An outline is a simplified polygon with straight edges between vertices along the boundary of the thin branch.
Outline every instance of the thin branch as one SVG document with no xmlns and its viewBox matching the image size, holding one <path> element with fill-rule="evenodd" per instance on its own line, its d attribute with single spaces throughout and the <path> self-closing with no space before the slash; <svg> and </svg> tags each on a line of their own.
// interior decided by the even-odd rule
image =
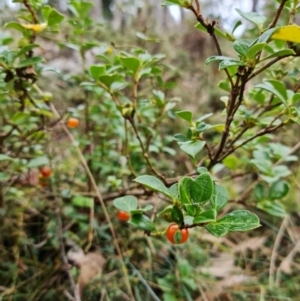
<svg viewBox="0 0 300 301">
<path fill-rule="evenodd" d="M 63 229 L 62 222 L 60 213 L 60 209 L 58 207 L 57 212 L 57 232 L 59 242 L 59 246 L 60 250 L 61 258 L 64 264 L 66 272 L 67 272 L 72 291 L 73 291 L 73 295 L 72 298 L 74 296 L 73 300 L 76 301 L 80 301 L 80 299 L 79 292 L 77 288 L 71 272 L 67 267 L 68 267 L 68 261 L 65 249 L 63 238 L 63 232 L 62 227 Z"/>
<path fill-rule="evenodd" d="M 144 158 L 146 161 L 146 162 L 153 173 L 158 177 L 165 183 L 163 184 L 167 184 L 166 178 L 155 169 L 151 162 L 149 158 L 149 156 L 145 148 L 143 143 L 136 126 L 134 118 L 130 118 L 128 119 L 132 126 L 135 133 L 136 137 L 138 140 L 143 153 Z"/>
<path fill-rule="evenodd" d="M 75 139 L 66 126 L 63 122 L 60 122 L 61 126 L 76 149 L 79 158 L 91 182 L 94 191 L 96 195 L 97 199 L 101 206 L 106 220 L 113 238 L 113 243 L 115 247 L 117 254 L 122 266 L 122 270 L 124 274 L 125 283 L 128 292 L 130 296 L 133 301 L 135 300 L 132 290 L 126 266 L 125 265 L 121 250 L 118 242 L 114 228 L 107 210 L 101 194 L 98 188 L 97 184 L 85 159 L 83 154 L 80 149 L 77 145 Z M 60 116 L 53 104 L 51 104 L 51 110 L 58 119 Z"/>
<path fill-rule="evenodd" d="M 275 240 L 273 249 L 272 250 L 270 261 L 269 274 L 269 289 L 272 289 L 274 285 L 274 275 L 276 267 L 276 264 L 277 252 L 279 248 L 281 242 L 287 225 L 288 219 L 289 218 L 285 217 L 281 225 Z"/>
<path fill-rule="evenodd" d="M 222 55 L 222 51 L 220 47 L 220 45 L 214 31 L 214 28 L 217 22 L 216 21 L 206 22 L 200 12 L 199 14 L 196 9 L 191 5 L 187 8 L 189 9 L 193 12 L 197 20 L 201 25 L 205 27 L 207 31 L 212 38 L 214 42 L 218 55 Z M 234 85 L 234 84 L 231 76 L 227 69 L 224 69 L 225 72 L 227 76 L 231 86 L 232 88 Z"/>
<path fill-rule="evenodd" d="M 269 29 L 272 28 L 274 28 L 275 27 L 282 12 L 285 4 L 288 1 L 286 0 L 282 0 L 278 8 L 274 19 L 272 23 L 270 24 Z"/>
<path fill-rule="evenodd" d="M 267 69 L 274 64 L 284 58 L 289 57 L 291 56 L 296 57 L 300 56 L 300 54 L 295 54 L 297 55 L 284 55 L 280 57 L 275 58 L 256 71 L 254 72 L 249 76 L 247 81 L 249 81 L 265 70 Z"/>
<path fill-rule="evenodd" d="M 235 147 L 230 150 L 227 151 L 222 157 L 218 159 L 218 162 L 220 162 L 226 158 L 229 155 L 234 152 L 239 148 L 240 148 L 245 145 L 249 142 L 256 138 L 264 135 L 268 133 L 270 133 L 283 126 L 284 126 L 284 124 L 283 122 L 278 125 L 273 127 L 274 128 L 269 128 L 267 127 L 263 129 L 253 136 L 247 139 Z"/>
<path fill-rule="evenodd" d="M 200 4 L 199 0 L 195 0 L 196 8 L 197 15 L 201 15 L 201 11 Z"/>
</svg>

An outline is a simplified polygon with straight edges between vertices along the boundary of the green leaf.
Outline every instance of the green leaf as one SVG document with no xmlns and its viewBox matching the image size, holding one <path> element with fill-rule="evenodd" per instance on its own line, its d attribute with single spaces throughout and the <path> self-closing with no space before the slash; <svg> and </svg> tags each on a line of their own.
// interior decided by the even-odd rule
<svg viewBox="0 0 300 301">
<path fill-rule="evenodd" d="M 255 58 L 257 54 L 263 50 L 267 44 L 265 43 L 258 43 L 253 45 L 248 49 L 248 50 L 246 54 L 246 57 L 250 59 Z"/>
<path fill-rule="evenodd" d="M 178 206 L 173 206 L 171 213 L 171 218 L 172 216 L 173 221 L 179 225 L 182 225 L 183 221 L 183 214 L 181 210 Z"/>
<path fill-rule="evenodd" d="M 64 15 L 60 14 L 57 10 L 53 9 L 51 9 L 50 13 L 48 15 L 47 22 L 48 26 L 54 26 L 59 24 L 63 21 L 64 17 Z"/>
<path fill-rule="evenodd" d="M 199 207 L 194 206 L 192 202 L 191 194 L 191 190 L 194 182 L 191 178 L 187 177 L 183 177 L 179 182 L 179 195 L 180 201 L 185 210 L 187 211 L 189 215 L 193 216 L 196 214 Z M 194 193 L 197 193 L 197 189 L 199 192 L 201 189 L 197 183 L 194 187 Z"/>
<path fill-rule="evenodd" d="M 175 114 L 182 119 L 190 123 L 192 123 L 192 112 L 185 110 L 181 111 L 176 111 Z"/>
<path fill-rule="evenodd" d="M 291 49 L 285 49 L 278 51 L 262 59 L 261 61 L 264 61 L 272 58 L 286 56 L 295 55 L 295 51 Z"/>
<path fill-rule="evenodd" d="M 180 0 L 166 0 L 164 1 L 163 1 L 161 5 L 164 6 L 168 6 L 177 5 L 182 6 L 182 1 Z"/>
<path fill-rule="evenodd" d="M 236 51 L 238 53 L 242 56 L 245 57 L 248 51 L 249 47 L 249 42 L 242 40 L 235 40 L 233 44 L 233 47 Z"/>
<path fill-rule="evenodd" d="M 219 70 L 223 70 L 233 66 L 245 66 L 247 65 L 243 62 L 238 60 L 232 59 L 230 60 L 226 60 L 222 61 L 219 65 Z"/>
<path fill-rule="evenodd" d="M 154 224 L 149 217 L 146 216 L 141 214 L 133 214 L 129 220 L 128 223 L 139 229 L 146 231 L 155 231 L 155 226 Z"/>
<path fill-rule="evenodd" d="M 90 74 L 93 78 L 93 79 L 98 80 L 101 75 L 105 74 L 106 70 L 106 66 L 104 65 L 94 65 L 90 66 L 89 70 Z"/>
<path fill-rule="evenodd" d="M 113 203 L 116 208 L 123 211 L 130 212 L 137 209 L 138 202 L 136 198 L 136 197 L 129 195 L 127 196 L 125 196 L 114 199 Z"/>
<path fill-rule="evenodd" d="M 289 191 L 289 184 L 285 181 L 280 180 L 273 183 L 270 188 L 268 198 L 271 200 L 281 199 L 287 195 Z"/>
<path fill-rule="evenodd" d="M 181 240 L 182 240 L 182 236 L 181 231 L 179 231 L 177 230 L 174 235 L 173 237 L 174 239 L 175 244 L 180 244 Z"/>
<path fill-rule="evenodd" d="M 143 208 L 141 208 L 144 212 L 149 211 L 153 209 L 153 205 L 149 204 L 147 205 Z"/>
<path fill-rule="evenodd" d="M 14 161 L 14 158 L 12 158 L 9 156 L 4 154 L 0 154 L 0 161 Z"/>
<path fill-rule="evenodd" d="M 266 42 L 267 43 L 269 42 L 271 37 L 274 33 L 275 32 L 279 29 L 277 28 L 273 28 L 266 30 L 258 39 L 254 41 L 252 45 L 256 44 L 257 43 L 262 43 Z"/>
<path fill-rule="evenodd" d="M 189 141 L 184 143 L 180 145 L 180 149 L 192 158 L 195 159 L 197 155 L 204 147 L 206 143 L 207 142 L 203 141 L 196 140 L 194 141 Z"/>
<path fill-rule="evenodd" d="M 203 173 L 194 180 L 188 177 L 184 177 L 180 180 L 179 185 L 179 198 L 182 205 L 188 213 L 189 215 L 194 216 L 200 209 L 200 205 L 204 204 L 211 196 L 213 191 L 213 182 L 209 174 L 210 173 Z"/>
<path fill-rule="evenodd" d="M 210 199 L 210 202 L 213 208 L 217 211 L 219 211 L 227 204 L 229 196 L 228 193 L 227 189 L 223 186 L 216 184 L 214 184 L 214 189 L 212 195 Z"/>
<path fill-rule="evenodd" d="M 282 103 L 286 104 L 288 98 L 287 93 L 287 91 L 285 85 L 281 82 L 277 80 L 268 80 L 261 84 L 256 85 L 255 88 L 259 88 L 267 91 L 272 93 L 279 98 L 282 102 Z"/>
<path fill-rule="evenodd" d="M 267 19 L 266 17 L 259 14 L 255 12 L 243 12 L 239 9 L 235 9 L 242 17 L 258 26 L 259 30 L 260 29 L 264 26 L 263 25 Z"/>
<path fill-rule="evenodd" d="M 211 63 L 212 62 L 219 61 L 230 60 L 228 61 L 233 60 L 235 59 L 233 58 L 232 58 L 224 56 L 212 56 L 208 58 L 207 59 L 205 63 L 207 65 Z"/>
<path fill-rule="evenodd" d="M 250 212 L 246 210 L 236 210 L 224 216 L 224 217 L 217 221 L 218 224 L 226 225 L 228 227 L 229 231 L 245 231 L 250 230 L 256 228 L 260 226 L 259 218 L 255 214 Z"/>
<path fill-rule="evenodd" d="M 239 19 L 234 26 L 232 31 L 232 35 L 234 33 L 237 28 L 241 25 L 242 25 L 242 23 Z"/>
<path fill-rule="evenodd" d="M 221 224 L 213 223 L 211 223 L 205 226 L 205 228 L 213 235 L 218 238 L 227 234 L 228 232 L 228 228 L 225 226 Z"/>
<path fill-rule="evenodd" d="M 202 223 L 215 222 L 217 215 L 217 211 L 214 209 L 209 209 L 205 211 L 204 211 L 199 214 L 196 215 L 193 221 L 193 223 Z"/>
<path fill-rule="evenodd" d="M 254 229 L 260 226 L 259 218 L 255 214 L 250 212 L 246 210 L 237 210 L 226 215 L 215 223 L 211 223 L 205 227 L 206 229 L 215 236 L 218 237 L 222 236 L 230 232 L 242 231 L 246 231 Z"/>
<path fill-rule="evenodd" d="M 134 76 L 137 73 L 140 68 L 142 64 L 140 60 L 134 57 L 119 57 L 119 59 L 124 68 L 128 69 L 133 72 Z"/>
<path fill-rule="evenodd" d="M 115 82 L 122 82 L 123 77 L 119 75 L 115 74 L 116 75 L 102 75 L 99 77 L 99 81 L 105 85 L 108 89 L 110 89 L 112 84 Z"/>
<path fill-rule="evenodd" d="M 257 200 L 260 201 L 264 200 L 266 197 L 265 190 L 265 186 L 263 184 L 259 183 L 257 183 L 254 188 L 254 194 Z"/>
<path fill-rule="evenodd" d="M 273 216 L 280 217 L 284 217 L 286 216 L 286 212 L 284 207 L 281 202 L 277 201 L 274 201 L 267 200 L 257 203 L 257 208 Z"/>
<path fill-rule="evenodd" d="M 179 196 L 178 183 L 176 183 L 172 185 L 169 189 L 170 192 L 173 196 L 175 200 L 178 200 L 179 198 Z"/>
<path fill-rule="evenodd" d="M 148 175 L 144 175 L 138 177 L 133 180 L 134 181 L 141 184 L 146 187 L 151 189 L 152 190 L 160 192 L 166 195 L 167 196 L 172 198 L 172 195 L 169 190 L 164 184 L 164 183 L 157 178 L 153 176 Z"/>
<path fill-rule="evenodd" d="M 80 196 L 74 196 L 72 199 L 72 204 L 75 206 L 81 207 L 92 208 L 94 205 L 94 200 L 95 199 L 86 197 Z"/>
<path fill-rule="evenodd" d="M 29 161 L 29 163 L 27 165 L 28 168 L 33 168 L 45 165 L 49 165 L 49 159 L 46 157 L 38 157 L 36 158 L 35 158 Z"/>
<path fill-rule="evenodd" d="M 203 203 L 209 200 L 212 195 L 214 186 L 214 184 L 211 177 L 209 173 L 203 173 L 197 177 L 194 182 L 198 184 L 201 190 L 200 192 L 192 190 L 191 191 L 191 195 L 194 202 L 198 203 Z"/>
<path fill-rule="evenodd" d="M 20 23 L 14 22 L 8 22 L 10 23 L 6 23 L 4 27 L 6 29 L 14 29 L 19 31 L 23 33 L 24 33 L 28 30 L 27 29 L 23 27 Z"/>
<path fill-rule="evenodd" d="M 168 222 L 173 222 L 172 216 L 172 212 L 173 206 L 171 205 L 169 205 L 157 214 L 157 217 L 162 218 Z"/>
<path fill-rule="evenodd" d="M 37 64 L 46 61 L 41 57 L 33 57 L 28 59 L 27 59 L 20 62 L 17 67 L 20 68 L 26 67 L 28 66 L 35 65 Z"/>
</svg>

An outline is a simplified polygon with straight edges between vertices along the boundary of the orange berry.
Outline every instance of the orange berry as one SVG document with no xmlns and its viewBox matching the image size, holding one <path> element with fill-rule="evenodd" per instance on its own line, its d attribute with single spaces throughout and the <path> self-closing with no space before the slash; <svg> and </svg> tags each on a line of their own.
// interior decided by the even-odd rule
<svg viewBox="0 0 300 301">
<path fill-rule="evenodd" d="M 128 212 L 124 211 L 119 211 L 117 215 L 118 219 L 121 221 L 125 221 L 127 222 L 130 218 L 130 214 Z"/>
<path fill-rule="evenodd" d="M 41 174 L 44 178 L 48 178 L 50 177 L 52 173 L 52 169 L 48 166 L 44 166 L 40 168 L 40 172 Z"/>
<path fill-rule="evenodd" d="M 189 234 L 188 229 L 179 229 L 179 228 L 178 224 L 174 223 L 170 224 L 166 232 L 167 239 L 172 243 L 175 244 L 177 244 L 175 240 L 175 236 L 177 232 L 181 232 L 181 239 L 179 243 L 180 244 L 181 244 L 187 241 Z"/>
<path fill-rule="evenodd" d="M 70 117 L 67 121 L 67 126 L 70 128 L 76 128 L 79 124 L 79 120 L 76 118 Z"/>
</svg>

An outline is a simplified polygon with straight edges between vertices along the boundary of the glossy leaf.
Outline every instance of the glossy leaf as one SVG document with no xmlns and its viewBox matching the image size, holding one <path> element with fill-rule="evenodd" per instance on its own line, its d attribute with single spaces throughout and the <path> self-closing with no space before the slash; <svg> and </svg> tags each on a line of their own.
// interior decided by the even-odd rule
<svg viewBox="0 0 300 301">
<path fill-rule="evenodd" d="M 94 205 L 94 200 L 95 199 L 82 196 L 76 196 L 72 198 L 72 204 L 75 206 L 81 207 L 92 208 Z"/>
<path fill-rule="evenodd" d="M 230 213 L 226 215 L 215 223 L 211 223 L 206 226 L 206 229 L 212 234 L 217 237 L 223 236 L 229 232 L 246 231 L 254 229 L 260 226 L 259 218 L 255 214 L 250 212 L 246 210 L 238 210 Z"/>
<path fill-rule="evenodd" d="M 268 198 L 271 200 L 281 199 L 287 195 L 289 191 L 289 184 L 285 181 L 280 180 L 273 183 L 270 188 Z"/>
<path fill-rule="evenodd" d="M 192 123 L 192 112 L 184 110 L 185 111 L 179 111 L 175 112 L 177 116 L 186 121 L 190 123 Z"/>
<path fill-rule="evenodd" d="M 222 61 L 219 65 L 219 70 L 223 70 L 233 66 L 243 66 L 247 65 L 243 62 L 238 60 L 230 59 L 232 60 L 226 60 Z"/>
<path fill-rule="evenodd" d="M 196 157 L 204 147 L 206 143 L 207 142 L 203 141 L 196 140 L 194 141 L 189 141 L 180 145 L 180 149 L 192 158 L 195 159 Z"/>
<path fill-rule="evenodd" d="M 235 49 L 237 53 L 244 57 L 245 57 L 248 51 L 249 47 L 249 43 L 247 41 L 241 40 L 235 40 L 233 44 L 233 48 Z"/>
<path fill-rule="evenodd" d="M 260 201 L 264 200 L 266 197 L 265 186 L 263 184 L 259 183 L 257 183 L 254 188 L 254 194 L 257 200 Z"/>
<path fill-rule="evenodd" d="M 152 222 L 150 218 L 142 214 L 133 214 L 129 220 L 128 223 L 139 229 L 146 231 L 155 231 L 155 226 L 153 222 Z"/>
<path fill-rule="evenodd" d="M 182 2 L 181 0 L 166 0 L 164 1 L 163 1 L 161 5 L 164 6 L 168 6 L 177 5 L 181 6 Z"/>
<path fill-rule="evenodd" d="M 188 177 L 185 177 L 181 179 L 179 183 L 179 193 L 180 201 L 185 210 L 187 211 L 189 215 L 193 216 L 197 213 L 197 209 L 199 209 L 193 205 L 191 195 L 191 191 L 193 183 L 193 181 L 192 179 Z M 197 189 L 197 187 L 200 192 L 201 188 L 196 186 L 195 188 L 194 186 L 194 191 L 198 190 Z"/>
<path fill-rule="evenodd" d="M 284 104 L 286 104 L 288 96 L 287 97 L 287 93 L 285 85 L 281 82 L 277 80 L 268 80 L 261 84 L 256 85 L 255 88 L 259 88 L 267 91 L 272 93 L 278 97 Z"/>
<path fill-rule="evenodd" d="M 200 186 L 200 191 L 199 193 L 198 189 L 194 191 L 192 188 L 191 193 L 191 194 L 193 201 L 199 203 L 203 203 L 209 200 L 212 195 L 214 187 L 214 184 L 211 177 L 209 173 L 203 173 L 197 177 L 193 182 Z M 193 184 L 193 186 L 197 186 L 194 184 Z"/>
<path fill-rule="evenodd" d="M 172 216 L 172 212 L 173 206 L 171 205 L 168 206 L 163 209 L 163 210 L 158 213 L 157 212 L 157 217 L 162 218 L 168 222 L 173 222 Z"/>
<path fill-rule="evenodd" d="M 96 80 L 98 80 L 98 79 L 101 75 L 105 74 L 106 70 L 106 66 L 104 65 L 92 65 L 91 67 L 90 65 L 89 71 L 92 77 Z"/>
<path fill-rule="evenodd" d="M 125 196 L 114 199 L 113 203 L 115 207 L 119 209 L 120 210 L 128 212 L 132 211 L 137 209 L 138 202 L 136 198 L 136 197 L 129 195 L 127 196 Z"/>
<path fill-rule="evenodd" d="M 134 179 L 134 181 L 141 184 L 146 187 L 151 189 L 152 190 L 160 192 L 164 194 L 169 197 L 173 197 L 172 196 L 169 190 L 164 184 L 164 183 L 157 178 L 153 176 L 147 175 L 142 175 L 144 176 L 140 176 Z"/>
<path fill-rule="evenodd" d="M 193 223 L 202 223 L 215 222 L 217 215 L 217 211 L 214 209 L 209 209 L 205 211 L 204 211 L 199 214 L 197 214 L 194 218 Z"/>
<path fill-rule="evenodd" d="M 21 68 L 29 66 L 38 64 L 39 63 L 44 62 L 44 59 L 41 57 L 33 57 L 22 61 L 18 64 L 18 68 Z"/>
<path fill-rule="evenodd" d="M 179 225 L 182 225 L 183 221 L 183 214 L 181 210 L 178 206 L 173 206 L 171 213 L 172 220 Z"/>
<path fill-rule="evenodd" d="M 261 61 L 264 61 L 272 58 L 279 57 L 283 57 L 288 56 L 295 55 L 295 51 L 291 49 L 285 49 L 278 51 L 262 59 Z"/>
<path fill-rule="evenodd" d="M 281 202 L 277 201 L 274 201 L 267 200 L 257 203 L 257 208 L 273 216 L 280 217 L 284 217 L 286 216 L 286 212 L 284 207 Z"/>
<path fill-rule="evenodd" d="M 36 158 L 35 158 L 29 161 L 29 163 L 27 165 L 28 168 L 33 168 L 45 165 L 49 165 L 49 161 L 48 157 L 38 157 Z"/>
<path fill-rule="evenodd" d="M 267 19 L 266 17 L 259 14 L 255 12 L 243 12 L 239 9 L 236 9 L 236 10 L 242 17 L 258 26 L 260 28 L 262 28 L 263 25 Z"/>
<path fill-rule="evenodd" d="M 267 44 L 268 43 L 258 43 L 253 45 L 248 49 L 248 50 L 246 54 L 246 57 L 250 59 L 255 58 L 257 54 L 263 50 Z"/>
<path fill-rule="evenodd" d="M 140 60 L 134 57 L 119 57 L 119 59 L 122 65 L 127 69 L 133 72 L 133 74 L 136 74 L 140 68 L 142 63 L 141 62 Z"/>
<path fill-rule="evenodd" d="M 227 189 L 223 186 L 216 184 L 214 184 L 214 189 L 212 195 L 210 199 L 210 202 L 213 208 L 217 211 L 219 211 L 227 204 L 229 196 L 228 193 Z"/>
<path fill-rule="evenodd" d="M 64 17 L 64 15 L 60 14 L 57 10 L 53 9 L 51 9 L 51 11 L 48 15 L 47 22 L 48 26 L 54 26 L 59 24 L 63 21 Z"/>
<path fill-rule="evenodd" d="M 212 56 L 208 58 L 207 59 L 205 63 L 207 65 L 211 63 L 211 62 L 222 61 L 227 60 L 231 61 L 229 60 L 234 60 L 234 58 L 232 58 L 224 56 Z"/>
</svg>

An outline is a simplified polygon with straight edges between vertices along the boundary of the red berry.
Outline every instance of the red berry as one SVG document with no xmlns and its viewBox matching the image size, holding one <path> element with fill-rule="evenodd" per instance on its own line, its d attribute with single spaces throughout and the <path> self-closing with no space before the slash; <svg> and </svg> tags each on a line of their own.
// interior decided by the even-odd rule
<svg viewBox="0 0 300 301">
<path fill-rule="evenodd" d="M 70 117 L 67 121 L 67 126 L 70 128 L 76 128 L 79 124 L 79 120 L 76 118 Z"/>
<path fill-rule="evenodd" d="M 48 178 L 50 177 L 52 173 L 52 169 L 48 166 L 44 166 L 40 168 L 40 172 L 41 174 L 44 178 Z"/>
<path fill-rule="evenodd" d="M 179 229 L 179 228 L 178 224 L 174 223 L 171 223 L 167 229 L 166 234 L 167 238 L 171 243 L 176 244 L 175 237 L 176 233 L 181 233 L 181 239 L 179 243 L 180 244 L 181 244 L 187 241 L 189 234 L 188 229 Z"/>
<path fill-rule="evenodd" d="M 127 222 L 130 218 L 130 214 L 128 212 L 124 211 L 118 211 L 118 212 L 117 216 L 120 221 L 125 221 Z"/>
</svg>

